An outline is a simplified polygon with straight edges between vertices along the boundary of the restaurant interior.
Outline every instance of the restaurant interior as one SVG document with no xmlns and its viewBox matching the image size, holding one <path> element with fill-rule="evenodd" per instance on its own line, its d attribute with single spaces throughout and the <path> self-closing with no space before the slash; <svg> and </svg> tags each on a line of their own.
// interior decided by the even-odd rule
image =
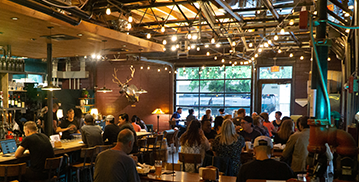
<svg viewBox="0 0 359 182">
<path fill-rule="evenodd" d="M 194 109 L 196 118 L 201 118 L 207 109 L 211 109 L 213 117 L 219 115 L 218 109 L 224 108 L 227 114 L 234 115 L 239 108 L 245 108 L 246 114 L 268 112 L 270 119 L 274 120 L 274 113 L 279 110 L 286 116 L 297 118 L 301 116 L 312 116 L 318 119 L 328 120 L 331 125 L 349 132 L 358 143 L 358 82 L 359 54 L 356 50 L 358 45 L 358 12 L 357 1 L 353 0 L 310 1 L 306 0 L 252 0 L 211 0 L 207 1 L 179 0 L 96 0 L 0 0 L 0 61 L 2 119 L 2 132 L 5 123 L 12 123 L 11 116 L 19 112 L 35 120 L 37 115 L 45 105 L 52 111 L 52 103 L 59 103 L 64 116 L 67 109 L 80 108 L 82 112 L 94 114 L 96 119 L 101 120 L 102 116 L 113 115 L 117 122 L 119 114 L 137 115 L 147 124 L 152 124 L 155 131 L 164 131 L 170 129 L 169 120 L 178 107 L 183 108 L 182 119 L 186 117 L 189 109 Z M 13 100 L 21 104 L 10 105 Z M 160 108 L 160 113 L 153 112 Z M 5 132 L 0 137 L 5 138 Z"/>
</svg>

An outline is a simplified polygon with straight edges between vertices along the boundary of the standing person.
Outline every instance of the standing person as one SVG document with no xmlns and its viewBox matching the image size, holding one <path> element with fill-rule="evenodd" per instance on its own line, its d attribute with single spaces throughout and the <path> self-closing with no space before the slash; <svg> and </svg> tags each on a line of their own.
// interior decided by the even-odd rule
<svg viewBox="0 0 359 182">
<path fill-rule="evenodd" d="M 57 103 L 53 103 L 53 106 L 52 113 L 48 112 L 47 111 L 45 115 L 44 113 L 44 121 L 47 121 L 48 115 L 48 114 L 52 114 L 53 116 L 52 126 L 53 128 L 53 133 L 58 133 L 57 130 L 58 125 L 60 124 L 57 118 L 57 111 L 59 108 L 58 104 Z M 41 121 L 41 120 L 39 121 L 38 119 L 37 124 L 40 125 L 44 125 Z M 46 110 L 48 110 L 48 107 L 46 107 Z"/>
<path fill-rule="evenodd" d="M 105 119 L 106 123 L 106 124 L 103 135 L 103 140 L 106 145 L 110 145 L 114 144 L 117 140 L 118 133 L 120 132 L 120 128 L 115 123 L 115 119 L 113 115 L 107 115 Z"/>
<path fill-rule="evenodd" d="M 100 126 L 98 125 L 94 125 L 94 119 L 92 115 L 88 114 L 85 117 L 85 124 L 81 129 L 82 131 L 81 136 L 82 134 L 82 139 L 84 143 L 87 147 L 93 147 L 97 145 L 103 145 L 102 134 L 102 130 Z"/>
<path fill-rule="evenodd" d="M 180 126 L 179 125 L 179 121 L 181 120 L 182 108 L 178 107 L 180 108 L 177 108 L 177 111 L 173 113 L 173 114 L 170 119 L 171 121 L 175 122 L 175 125 L 172 127 L 174 128 L 174 126 Z"/>
<path fill-rule="evenodd" d="M 85 125 L 84 120 L 83 114 L 80 108 L 75 108 L 74 111 L 74 119 L 76 122 L 77 124 L 78 122 L 78 128 L 81 129 L 83 125 L 84 126 Z"/>
<path fill-rule="evenodd" d="M 292 170 L 296 173 L 306 171 L 306 160 L 308 153 L 307 147 L 309 144 L 309 137 L 310 131 L 309 126 L 307 123 L 308 117 L 304 116 L 305 117 L 300 117 L 297 122 L 298 122 L 299 127 L 300 131 L 295 133 L 289 137 L 289 138 L 283 151 L 282 158 L 283 159 L 280 159 L 285 161 L 291 158 L 292 158 L 291 162 L 291 166 Z"/>
<path fill-rule="evenodd" d="M 54 157 L 54 152 L 52 146 L 48 137 L 41 133 L 37 133 L 38 129 L 35 122 L 29 121 L 24 124 L 24 129 L 25 137 L 18 148 L 15 153 L 15 157 L 18 158 L 24 155 L 24 150 L 29 150 L 30 156 L 30 167 L 26 168 L 25 178 L 29 180 L 42 180 L 47 179 L 49 171 L 44 170 L 46 158 L 50 158 Z"/>
<path fill-rule="evenodd" d="M 206 110 L 206 114 L 202 116 L 201 120 L 207 120 L 211 122 L 212 124 L 213 118 L 211 115 L 211 111 L 212 110 L 208 109 Z"/>
<path fill-rule="evenodd" d="M 275 114 L 275 119 L 276 120 L 272 121 L 273 126 L 274 126 L 276 131 L 279 131 L 279 129 L 282 123 L 281 116 L 282 116 L 282 112 L 278 111 L 276 111 Z"/>
<path fill-rule="evenodd" d="M 236 182 L 245 182 L 249 179 L 255 179 L 276 180 L 287 180 L 291 178 L 296 178 L 295 174 L 289 166 L 285 163 L 277 161 L 271 158 L 273 151 L 273 144 L 270 137 L 265 136 L 261 136 L 256 138 L 253 145 L 254 147 L 253 151 L 255 155 L 256 160 L 243 164 L 239 171 Z"/>
<path fill-rule="evenodd" d="M 129 117 L 128 114 L 124 113 L 119 115 L 119 128 L 120 132 L 125 129 L 127 129 L 131 130 L 135 138 L 133 139 L 136 141 L 134 141 L 131 153 L 137 153 L 138 151 L 137 139 L 137 135 L 132 125 L 129 121 Z"/>
<path fill-rule="evenodd" d="M 62 139 L 71 139 L 74 138 L 70 135 L 74 133 L 79 133 L 78 127 L 79 128 L 78 124 L 74 119 L 74 111 L 73 109 L 69 109 L 67 112 L 67 118 L 61 122 L 61 123 L 58 128 L 57 126 L 56 133 L 62 132 L 61 140 Z"/>
<path fill-rule="evenodd" d="M 135 115 L 133 115 L 131 119 L 132 123 L 131 123 L 133 127 L 136 132 L 140 132 L 141 130 L 141 126 L 137 124 L 136 125 L 137 116 Z"/>
<path fill-rule="evenodd" d="M 119 133 L 116 146 L 109 150 L 106 150 L 100 153 L 96 158 L 96 162 L 94 176 L 94 182 L 104 182 L 102 181 L 111 182 L 139 182 L 141 181 L 136 169 L 136 165 L 133 159 L 128 155 L 132 150 L 133 145 L 135 142 L 135 137 L 132 131 L 126 128 Z"/>
<path fill-rule="evenodd" d="M 217 156 L 230 159 L 228 175 L 231 176 L 236 176 L 238 173 L 241 163 L 240 159 L 242 148 L 244 147 L 245 143 L 244 138 L 236 133 L 234 123 L 230 120 L 225 120 L 222 125 L 221 130 L 221 134 L 216 137 L 212 144 L 212 148 L 215 156 Z"/>
<path fill-rule="evenodd" d="M 201 128 L 201 123 L 197 120 L 192 120 L 187 129 L 180 139 L 181 149 L 181 153 L 197 154 L 201 154 L 202 160 L 203 161 L 205 154 L 206 151 L 210 149 L 210 146 L 208 140 L 205 136 L 202 129 Z M 199 167 L 198 166 L 194 166 L 194 164 L 185 164 L 186 173 L 187 172 L 195 172 L 195 168 Z M 204 121 L 207 122 L 209 121 Z"/>
<path fill-rule="evenodd" d="M 196 116 L 194 116 L 194 110 L 192 109 L 190 109 L 188 110 L 189 114 L 186 118 L 186 125 L 189 125 L 191 121 L 196 120 Z"/>
<path fill-rule="evenodd" d="M 269 120 L 269 118 L 268 113 L 264 112 L 262 112 L 261 114 L 260 112 L 260 116 L 264 119 L 263 125 L 268 129 L 269 136 L 272 137 L 274 132 L 275 134 L 277 131 L 273 125 Z"/>
<path fill-rule="evenodd" d="M 222 108 L 218 110 L 220 115 L 220 116 L 224 117 L 225 116 L 225 112 L 223 108 Z"/>
<path fill-rule="evenodd" d="M 238 133 L 246 140 L 244 141 L 249 141 L 253 142 L 255 138 L 262 135 L 263 134 L 253 128 L 253 119 L 251 117 L 247 116 L 246 116 L 242 119 L 241 123 L 241 127 L 244 129 Z"/>
</svg>

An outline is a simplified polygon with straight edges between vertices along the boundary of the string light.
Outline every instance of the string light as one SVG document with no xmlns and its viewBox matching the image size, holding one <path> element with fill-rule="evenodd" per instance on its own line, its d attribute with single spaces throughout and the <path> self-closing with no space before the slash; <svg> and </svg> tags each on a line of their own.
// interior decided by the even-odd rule
<svg viewBox="0 0 359 182">
<path fill-rule="evenodd" d="M 292 18 L 289 22 L 289 25 L 294 25 L 294 20 Z"/>
<path fill-rule="evenodd" d="M 192 37 L 191 33 L 190 35 L 189 33 L 187 36 L 187 39 L 191 39 Z"/>
<path fill-rule="evenodd" d="M 133 19 L 131 15 L 128 17 L 128 22 L 132 23 Z"/>
<path fill-rule="evenodd" d="M 164 33 L 165 31 L 165 27 L 163 25 L 161 28 L 161 32 Z"/>
<path fill-rule="evenodd" d="M 235 45 L 236 47 L 236 44 L 234 40 L 232 43 L 233 48 Z"/>
<path fill-rule="evenodd" d="M 255 58 L 259 57 L 258 56 L 258 54 L 255 54 Z"/>
<path fill-rule="evenodd" d="M 253 57 L 250 59 L 253 61 L 256 59 Z"/>
<path fill-rule="evenodd" d="M 355 6 L 351 5 L 347 8 L 350 9 L 354 9 L 354 7 Z"/>
<path fill-rule="evenodd" d="M 210 46 L 207 44 L 206 43 L 204 47 L 207 48 Z"/>
<path fill-rule="evenodd" d="M 350 29 L 346 29 L 345 32 L 348 33 L 350 32 Z"/>
<path fill-rule="evenodd" d="M 93 59 L 96 58 L 96 54 L 92 54 L 91 56 Z"/>
<path fill-rule="evenodd" d="M 142 71 L 143 67 L 143 66 L 141 66 L 140 68 Z"/>
<path fill-rule="evenodd" d="M 267 42 L 265 44 L 264 42 L 264 47 L 268 47 L 269 46 Z"/>
<path fill-rule="evenodd" d="M 160 72 L 160 69 L 158 69 L 158 72 Z"/>
<path fill-rule="evenodd" d="M 262 48 L 259 48 L 258 51 L 260 54 L 262 52 Z"/>
<path fill-rule="evenodd" d="M 194 34 L 192 37 L 193 40 L 197 40 L 198 38 L 197 34 Z"/>
<path fill-rule="evenodd" d="M 229 64 L 232 64 L 232 61 L 229 61 Z"/>
<path fill-rule="evenodd" d="M 345 17 L 349 17 L 351 15 L 349 13 L 345 13 L 344 16 Z"/>
<path fill-rule="evenodd" d="M 131 29 L 132 27 L 131 23 L 128 23 L 127 25 L 127 29 Z"/>
<path fill-rule="evenodd" d="M 331 61 L 331 58 L 329 57 L 328 56 L 327 61 Z"/>
<path fill-rule="evenodd" d="M 218 44 L 217 42 L 216 47 L 219 48 L 220 46 L 219 42 Z"/>
<path fill-rule="evenodd" d="M 151 38 L 151 34 L 149 33 L 147 33 L 146 38 L 149 39 Z"/>
<path fill-rule="evenodd" d="M 282 52 L 280 48 L 278 51 L 278 53 L 281 53 Z"/>
<path fill-rule="evenodd" d="M 215 55 L 214 60 L 217 60 L 217 56 L 216 57 Z"/>
<path fill-rule="evenodd" d="M 268 44 L 272 44 L 272 41 L 270 40 L 268 40 Z"/>
<path fill-rule="evenodd" d="M 278 35 L 275 35 L 274 38 L 274 40 L 278 40 L 279 39 Z"/>
<path fill-rule="evenodd" d="M 171 38 L 171 39 L 173 42 L 177 40 L 177 36 L 175 35 L 174 34 Z"/>
<path fill-rule="evenodd" d="M 225 59 L 222 59 L 221 62 L 224 63 L 225 61 Z"/>
<path fill-rule="evenodd" d="M 101 55 L 97 55 L 97 59 L 101 59 Z"/>
<path fill-rule="evenodd" d="M 215 39 L 213 37 L 211 40 L 212 45 L 213 44 L 215 43 Z"/>
<path fill-rule="evenodd" d="M 106 14 L 109 15 L 111 14 L 111 10 L 109 6 L 108 6 L 106 10 Z"/>
<path fill-rule="evenodd" d="M 189 50 L 192 48 L 189 46 L 186 48 Z"/>
<path fill-rule="evenodd" d="M 166 39 L 163 40 L 163 45 L 166 45 L 167 43 Z"/>
<path fill-rule="evenodd" d="M 293 53 L 290 53 L 289 57 L 293 57 Z"/>
<path fill-rule="evenodd" d="M 302 56 L 301 55 L 300 60 L 304 60 L 304 56 Z"/>
<path fill-rule="evenodd" d="M 198 50 L 196 51 L 200 51 L 200 47 L 195 48 Z"/>
<path fill-rule="evenodd" d="M 207 52 L 206 55 L 209 56 L 210 54 L 210 52 Z"/>
<path fill-rule="evenodd" d="M 176 44 L 176 48 L 178 49 L 179 48 L 179 44 Z"/>
<path fill-rule="evenodd" d="M 149 67 L 148 65 L 147 70 L 150 70 L 150 66 Z"/>
<path fill-rule="evenodd" d="M 166 70 L 169 68 L 165 67 L 165 71 Z"/>
<path fill-rule="evenodd" d="M 249 47 L 253 47 L 253 43 L 249 43 Z"/>
<path fill-rule="evenodd" d="M 163 48 L 163 51 L 166 51 L 166 48 Z"/>
<path fill-rule="evenodd" d="M 176 50 L 176 46 L 174 45 L 172 45 L 171 50 L 174 51 Z"/>
<path fill-rule="evenodd" d="M 285 31 L 283 27 L 280 31 L 280 34 L 285 34 Z"/>
<path fill-rule="evenodd" d="M 195 44 L 192 44 L 191 47 L 191 49 L 194 49 L 196 47 Z"/>
</svg>

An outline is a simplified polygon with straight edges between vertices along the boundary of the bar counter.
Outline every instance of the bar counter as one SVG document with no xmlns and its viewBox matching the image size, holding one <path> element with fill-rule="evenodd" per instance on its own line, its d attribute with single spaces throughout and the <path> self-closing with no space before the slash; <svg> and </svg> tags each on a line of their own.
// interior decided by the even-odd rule
<svg viewBox="0 0 359 182">
<path fill-rule="evenodd" d="M 165 175 L 161 175 L 161 178 L 155 178 L 154 174 L 142 175 L 140 177 L 141 181 L 149 181 L 168 182 L 175 182 L 173 181 L 182 182 L 182 181 L 189 182 L 200 182 L 201 180 L 199 174 L 200 173 L 192 173 L 180 171 L 175 171 L 175 176 L 174 176 L 170 174 Z M 224 176 L 220 175 L 219 178 L 219 182 L 234 182 L 236 181 L 236 177 L 230 176 Z M 166 170 L 165 172 L 171 172 Z"/>
</svg>

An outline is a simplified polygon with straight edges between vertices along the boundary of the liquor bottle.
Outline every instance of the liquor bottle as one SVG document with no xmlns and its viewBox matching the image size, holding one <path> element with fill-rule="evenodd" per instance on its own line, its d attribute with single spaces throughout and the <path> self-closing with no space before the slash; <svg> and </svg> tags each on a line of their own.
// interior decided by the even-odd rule
<svg viewBox="0 0 359 182">
<path fill-rule="evenodd" d="M 3 91 L 0 91 L 0 108 L 3 108 Z"/>
<path fill-rule="evenodd" d="M 25 94 L 23 94 L 21 98 L 22 98 L 21 101 L 21 108 L 25 108 Z"/>
<path fill-rule="evenodd" d="M 9 107 L 10 109 L 13 105 L 12 106 L 13 101 L 12 98 L 13 98 L 11 94 L 9 94 Z"/>
<path fill-rule="evenodd" d="M 13 97 L 13 107 L 17 107 L 17 102 L 18 104 L 17 99 L 17 94 L 14 94 Z"/>
<path fill-rule="evenodd" d="M 17 107 L 20 108 L 21 108 L 22 104 L 21 97 L 20 99 L 20 95 L 19 93 L 17 100 Z"/>
<path fill-rule="evenodd" d="M 2 55 L 1 60 L 0 69 L 3 70 L 5 70 L 5 57 L 3 56 Z"/>
</svg>

